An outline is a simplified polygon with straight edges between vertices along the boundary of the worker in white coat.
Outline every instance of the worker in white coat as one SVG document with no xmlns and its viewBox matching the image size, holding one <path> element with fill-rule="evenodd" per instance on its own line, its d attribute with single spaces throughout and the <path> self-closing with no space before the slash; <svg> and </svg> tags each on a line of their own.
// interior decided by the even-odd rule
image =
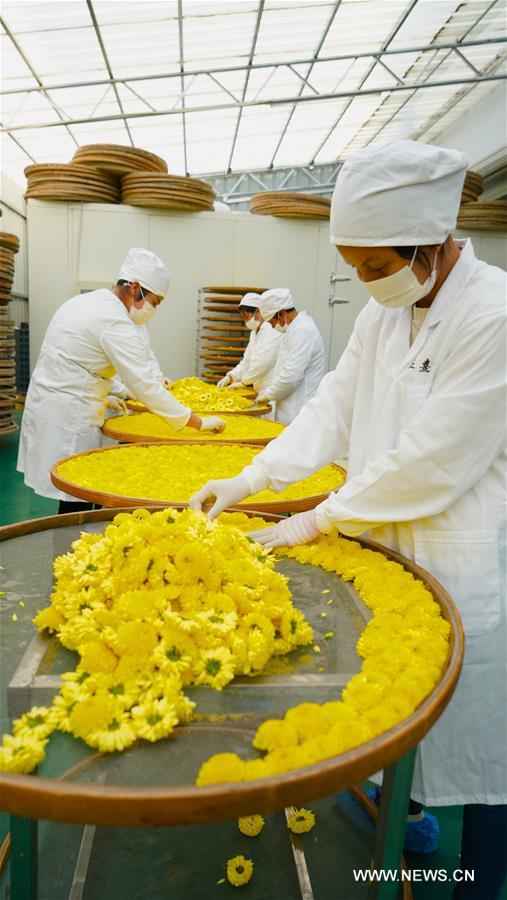
<svg viewBox="0 0 507 900">
<path fill-rule="evenodd" d="M 262 293 L 259 308 L 263 320 L 282 335 L 276 364 L 268 379 L 268 383 L 259 393 L 256 401 L 260 403 L 267 402 L 274 403 L 274 420 L 288 425 L 308 400 L 314 395 L 325 373 L 325 356 L 322 338 L 313 318 L 303 311 L 299 312 L 295 307 L 291 293 L 287 288 L 274 288 Z"/>
<path fill-rule="evenodd" d="M 268 383 L 277 360 L 281 335 L 262 319 L 259 309 L 260 295 L 249 291 L 241 300 L 239 306 L 240 315 L 250 332 L 248 345 L 240 362 L 218 382 L 218 387 L 232 389 L 252 385 L 257 393 L 261 392 Z"/>
<path fill-rule="evenodd" d="M 73 297 L 58 309 L 48 326 L 27 393 L 19 445 L 18 470 L 24 473 L 25 484 L 42 496 L 60 500 L 60 512 L 84 507 L 56 488 L 50 480 L 50 472 L 57 459 L 101 446 L 101 428 L 115 372 L 132 395 L 142 401 L 155 413 L 178 429 L 186 425 L 198 429 L 213 430 L 225 428 L 223 420 L 211 417 L 201 419 L 176 400 L 153 375 L 137 323 L 144 324 L 147 307 L 154 309 L 165 299 L 169 284 L 169 274 L 163 262 L 151 252 L 140 248 L 132 248 L 128 253 L 119 274 L 117 284 L 112 290 L 102 289 Z"/>
<path fill-rule="evenodd" d="M 475 871 L 475 880 L 455 886 L 454 900 L 498 900 L 507 871 L 507 644 L 505 597 L 505 272 L 476 259 L 471 241 L 455 241 L 450 235 L 455 227 L 467 162 L 460 152 L 403 140 L 379 149 L 365 150 L 344 163 L 337 180 L 331 208 L 331 240 L 362 282 L 367 282 L 372 297 L 358 317 L 348 345 L 335 370 L 325 377 L 315 397 L 304 407 L 295 421 L 236 478 L 210 482 L 191 499 L 194 509 L 215 496 L 211 516 L 266 487 L 278 491 L 341 456 L 350 458 L 347 483 L 313 510 L 296 515 L 252 536 L 268 547 L 304 543 L 335 529 L 353 537 L 366 534 L 417 562 L 434 575 L 450 593 L 460 612 L 466 637 L 464 667 L 453 698 L 440 719 L 419 746 L 411 794 L 415 802 L 437 806 L 464 804 L 460 868 Z"/>
</svg>

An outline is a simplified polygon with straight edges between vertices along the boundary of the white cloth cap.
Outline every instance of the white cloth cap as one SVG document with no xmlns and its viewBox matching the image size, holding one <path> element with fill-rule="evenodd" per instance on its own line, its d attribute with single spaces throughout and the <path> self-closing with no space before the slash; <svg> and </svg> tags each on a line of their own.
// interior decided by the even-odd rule
<svg viewBox="0 0 507 900">
<path fill-rule="evenodd" d="M 242 298 L 239 304 L 240 307 L 245 306 L 251 307 L 257 309 L 259 308 L 260 301 L 261 297 L 258 293 L 252 292 L 247 292 Z"/>
<path fill-rule="evenodd" d="M 145 249 L 136 247 L 129 250 L 122 264 L 117 280 L 138 281 L 140 285 L 155 294 L 166 297 L 169 289 L 170 274 L 162 260 L 153 253 Z"/>
<path fill-rule="evenodd" d="M 410 246 L 442 243 L 455 228 L 468 161 L 462 152 L 409 140 L 402 140 L 383 147 L 363 150 L 346 161 L 339 172 L 333 195 L 331 208 L 330 237 L 332 244 L 362 247 L 377 246 Z"/>
<path fill-rule="evenodd" d="M 270 320 L 280 311 L 290 309 L 294 307 L 293 299 L 290 290 L 286 288 L 273 288 L 268 290 L 261 295 L 259 308 L 262 318 L 266 321 Z"/>
</svg>

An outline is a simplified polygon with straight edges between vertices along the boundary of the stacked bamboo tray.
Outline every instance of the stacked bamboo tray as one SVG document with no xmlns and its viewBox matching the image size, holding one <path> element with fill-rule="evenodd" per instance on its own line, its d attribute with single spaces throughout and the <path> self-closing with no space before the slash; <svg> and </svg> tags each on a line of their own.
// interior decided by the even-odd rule
<svg viewBox="0 0 507 900">
<path fill-rule="evenodd" d="M 331 202 L 328 198 L 310 194 L 279 191 L 273 192 L 266 191 L 252 196 L 250 203 L 250 212 L 255 214 L 294 218 L 315 219 L 329 219 Z"/>
<path fill-rule="evenodd" d="M 47 200 L 75 201 L 109 203 L 122 203 L 134 206 L 190 212 L 212 211 L 214 207 L 215 191 L 205 182 L 198 179 L 169 175 L 165 160 L 143 149 L 118 145 L 99 144 L 80 147 L 69 164 L 45 164 L 28 166 L 25 170 L 28 184 L 25 197 Z"/>
<path fill-rule="evenodd" d="M 5 232 L 0 232 L 0 436 L 17 431 L 17 426 L 11 417 L 14 410 L 16 389 L 14 323 L 9 314 L 9 303 L 12 299 L 11 292 L 15 269 L 15 255 L 19 249 L 19 240 L 16 235 Z"/>
<path fill-rule="evenodd" d="M 239 316 L 239 302 L 247 292 L 263 293 L 266 288 L 235 286 L 204 286 L 200 292 L 199 363 L 200 377 L 211 383 L 217 383 L 226 373 L 240 362 L 248 343 L 250 333 Z"/>
<path fill-rule="evenodd" d="M 505 232 L 507 228 L 507 202 L 499 200 L 493 201 L 478 201 L 484 189 L 483 178 L 477 173 L 469 170 L 466 175 L 462 193 L 461 204 L 457 222 L 457 227 L 464 230 L 474 229 Z"/>
</svg>

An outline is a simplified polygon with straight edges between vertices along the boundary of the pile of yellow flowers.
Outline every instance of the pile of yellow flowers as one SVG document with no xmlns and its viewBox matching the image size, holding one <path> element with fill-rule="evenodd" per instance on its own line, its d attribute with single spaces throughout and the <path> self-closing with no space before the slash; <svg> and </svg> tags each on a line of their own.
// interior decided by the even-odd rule
<svg viewBox="0 0 507 900">
<path fill-rule="evenodd" d="M 210 479 L 226 478 L 239 474 L 245 466 L 250 464 L 260 449 L 239 445 L 206 446 L 202 445 L 167 445 L 154 443 L 148 446 L 126 445 L 122 447 L 112 447 L 98 453 L 78 455 L 59 465 L 56 473 L 70 483 L 96 491 L 140 499 L 176 502 L 185 502 Z M 290 486 L 279 494 L 266 489 L 242 502 L 246 506 L 253 501 L 268 502 L 298 499 L 327 493 L 337 488 L 344 480 L 341 471 L 328 465 L 312 476 Z"/>
<path fill-rule="evenodd" d="M 316 763 L 340 754 L 374 738 L 409 717 L 437 684 L 448 657 L 450 626 L 441 616 L 439 606 L 423 583 L 397 563 L 354 542 L 335 535 L 323 536 L 309 545 L 280 549 L 277 553 L 324 569 L 352 582 L 361 597 L 374 614 L 358 639 L 357 650 L 363 660 L 361 672 L 352 677 L 339 700 L 323 703 L 304 703 L 287 710 L 283 719 L 268 720 L 261 724 L 253 741 L 253 747 L 266 755 L 246 761 L 232 753 L 217 754 L 204 763 L 198 775 L 197 784 L 246 781 L 274 775 Z M 239 528 L 251 529 L 251 524 L 239 512 L 233 521 Z"/>
<path fill-rule="evenodd" d="M 226 429 L 223 433 L 204 431 L 198 431 L 186 426 L 179 430 L 174 429 L 167 421 L 154 414 L 147 412 L 134 415 L 123 415 L 112 418 L 107 421 L 107 429 L 109 433 L 117 432 L 122 434 L 131 435 L 133 440 L 143 439 L 148 440 L 152 439 L 201 441 L 205 440 L 221 442 L 231 440 L 271 439 L 279 435 L 285 428 L 282 424 L 256 417 L 236 415 L 227 416 Z"/>
<path fill-rule="evenodd" d="M 244 390 L 230 390 L 218 389 L 215 385 L 207 383 L 196 377 L 189 377 L 174 381 L 171 387 L 167 388 L 175 398 L 198 415 L 204 415 L 219 412 L 239 412 L 252 409 L 254 405 L 252 398 L 245 396 Z M 146 410 L 145 405 L 136 401 L 129 401 L 130 407 L 137 410 Z"/>
<path fill-rule="evenodd" d="M 194 704 L 183 693 L 187 685 L 208 685 L 219 691 L 238 674 L 252 676 L 261 671 L 271 657 L 311 643 L 314 636 L 302 613 L 293 606 L 286 578 L 274 571 L 275 559 L 247 537 L 226 513 L 219 522 L 209 522 L 204 515 L 187 510 L 180 512 L 165 510 L 151 514 L 145 510 L 118 514 L 102 534 L 84 533 L 72 545 L 72 552 L 57 558 L 54 564 L 55 585 L 50 604 L 33 619 L 39 630 L 54 631 L 62 645 L 80 654 L 76 670 L 62 675 L 63 684 L 51 707 L 35 707 L 14 722 L 12 735 L 5 735 L 0 752 L 0 769 L 15 773 L 28 773 L 43 760 L 48 739 L 54 730 L 68 732 L 102 752 L 126 749 L 138 739 L 156 741 L 171 734 L 177 724 L 190 720 Z"/>
</svg>

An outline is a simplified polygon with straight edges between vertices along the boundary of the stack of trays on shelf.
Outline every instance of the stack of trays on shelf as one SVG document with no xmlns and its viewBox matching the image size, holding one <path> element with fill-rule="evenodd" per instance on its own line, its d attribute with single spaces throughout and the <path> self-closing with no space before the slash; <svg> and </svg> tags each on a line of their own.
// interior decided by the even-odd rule
<svg viewBox="0 0 507 900">
<path fill-rule="evenodd" d="M 0 231 L 0 435 L 16 431 L 17 427 L 12 419 L 15 403 L 16 384 L 15 379 L 15 350 L 14 323 L 9 314 L 9 303 L 12 299 L 11 292 L 15 268 L 15 254 L 19 249 L 19 240 L 16 235 Z"/>
<path fill-rule="evenodd" d="M 484 191 L 484 187 L 483 180 L 481 175 L 471 170 L 467 170 L 462 192 L 461 205 L 467 204 L 477 201 L 479 197 Z"/>
<path fill-rule="evenodd" d="M 123 176 L 121 202 L 129 205 L 165 209 L 181 210 L 189 212 L 212 211 L 215 197 L 215 192 L 207 183 L 202 180 L 159 173 L 136 173 Z"/>
<path fill-rule="evenodd" d="M 241 298 L 248 292 L 262 293 L 267 288 L 235 286 L 206 286 L 201 289 L 202 298 L 199 343 L 200 377 L 209 382 L 216 383 L 232 368 L 240 362 L 249 339 L 250 333 L 240 318 L 238 308 Z"/>
<path fill-rule="evenodd" d="M 496 201 L 467 203 L 466 205 L 462 205 L 459 212 L 457 223 L 458 228 L 465 230 L 474 229 L 504 232 L 507 230 L 507 201 L 497 200 Z"/>
<path fill-rule="evenodd" d="M 120 185 L 116 175 L 87 166 L 71 163 L 69 164 L 38 164 L 29 166 L 25 169 L 28 185 L 25 197 L 49 200 L 78 201 L 108 203 L 120 203 Z"/>
<path fill-rule="evenodd" d="M 250 201 L 250 213 L 281 217 L 315 219 L 329 219 L 331 202 L 328 198 L 310 194 L 279 191 L 273 192 L 268 191 L 253 195 Z"/>
<path fill-rule="evenodd" d="M 47 200 L 120 203 L 136 206 L 189 212 L 212 211 L 214 207 L 215 193 L 211 186 L 199 179 L 169 175 L 165 160 L 143 149 L 119 145 L 98 144 L 81 146 L 69 164 L 45 164 L 28 166 L 25 170 L 28 185 L 25 197 Z"/>
</svg>

